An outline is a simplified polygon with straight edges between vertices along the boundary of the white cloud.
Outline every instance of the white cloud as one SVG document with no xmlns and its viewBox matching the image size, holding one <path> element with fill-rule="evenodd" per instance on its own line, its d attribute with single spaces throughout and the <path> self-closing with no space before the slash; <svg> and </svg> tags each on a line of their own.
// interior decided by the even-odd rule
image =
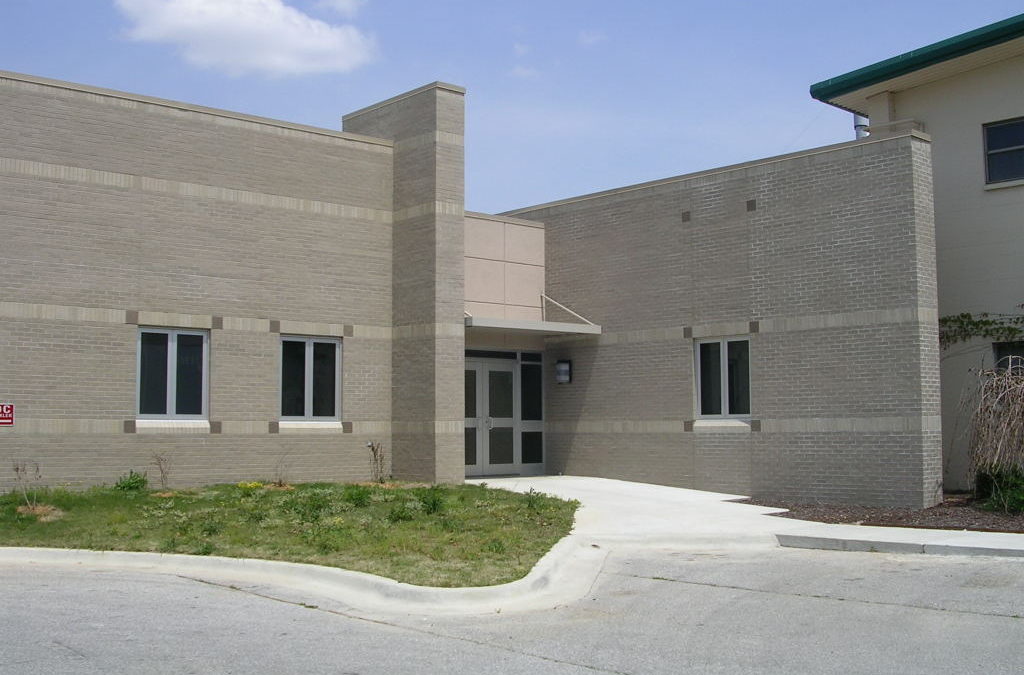
<svg viewBox="0 0 1024 675">
<path fill-rule="evenodd" d="M 531 48 L 529 45 L 520 43 L 513 43 L 513 49 L 516 56 L 524 56 L 530 52 Z"/>
<path fill-rule="evenodd" d="M 355 16 L 360 8 L 365 4 L 367 0 L 319 0 L 316 7 L 330 9 L 335 11 L 346 17 L 351 18 Z"/>
<path fill-rule="evenodd" d="M 133 40 L 170 44 L 178 47 L 186 61 L 197 66 L 221 70 L 233 75 L 259 73 L 278 76 L 331 72 L 347 72 L 365 64 L 372 58 L 375 48 L 374 39 L 351 25 L 333 25 L 311 17 L 279 0 L 115 0 L 117 6 L 134 23 L 128 33 Z"/>
<path fill-rule="evenodd" d="M 510 72 L 512 76 L 523 79 L 533 79 L 539 77 L 540 73 L 535 69 L 520 65 L 516 65 Z"/>
<path fill-rule="evenodd" d="M 581 30 L 578 35 L 577 40 L 578 44 L 587 47 L 595 45 L 606 40 L 605 34 L 599 31 L 591 30 Z"/>
</svg>

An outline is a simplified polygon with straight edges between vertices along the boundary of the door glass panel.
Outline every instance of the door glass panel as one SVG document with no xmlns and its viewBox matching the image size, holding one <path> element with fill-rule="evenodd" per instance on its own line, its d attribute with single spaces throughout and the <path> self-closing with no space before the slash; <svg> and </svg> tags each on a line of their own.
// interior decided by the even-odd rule
<svg viewBox="0 0 1024 675">
<path fill-rule="evenodd" d="M 703 343 L 699 345 L 700 397 L 700 414 L 705 415 L 722 415 L 721 404 L 721 366 L 720 343 L 715 343 Z"/>
<path fill-rule="evenodd" d="M 750 413 L 749 351 L 749 341 L 731 341 L 727 343 L 728 361 L 728 412 L 733 415 Z"/>
<path fill-rule="evenodd" d="M 178 334 L 177 339 L 176 407 L 176 415 L 202 415 L 203 336 L 199 335 Z"/>
<path fill-rule="evenodd" d="M 141 339 L 139 399 L 139 414 L 166 414 L 167 390 L 168 344 L 168 335 L 163 333 L 141 333 Z"/>
<path fill-rule="evenodd" d="M 542 392 L 542 367 L 538 364 L 522 364 L 521 369 L 521 411 L 523 420 L 541 420 L 543 407 Z"/>
<path fill-rule="evenodd" d="M 476 386 L 477 374 L 475 370 L 466 369 L 465 372 L 465 417 L 470 418 L 477 418 Z"/>
<path fill-rule="evenodd" d="M 489 416 L 499 418 L 513 418 L 513 373 L 509 371 L 489 371 Z"/>
<path fill-rule="evenodd" d="M 543 463 L 543 433 L 538 431 L 531 431 L 529 432 L 523 432 L 521 436 L 522 460 L 523 464 L 532 463 Z"/>
<path fill-rule="evenodd" d="M 494 427 L 489 430 L 489 462 L 491 465 L 502 464 L 513 464 L 513 429 L 510 427 Z"/>
<path fill-rule="evenodd" d="M 305 343 L 297 341 L 282 341 L 282 404 L 281 412 L 282 416 L 288 416 L 301 417 L 305 415 Z"/>
<path fill-rule="evenodd" d="M 337 370 L 336 361 L 337 345 L 333 343 L 327 343 L 313 342 L 313 379 L 312 388 L 314 417 L 333 417 L 337 414 L 336 401 L 336 374 Z"/>
<path fill-rule="evenodd" d="M 477 465 L 477 428 L 465 428 L 465 465 Z"/>
</svg>

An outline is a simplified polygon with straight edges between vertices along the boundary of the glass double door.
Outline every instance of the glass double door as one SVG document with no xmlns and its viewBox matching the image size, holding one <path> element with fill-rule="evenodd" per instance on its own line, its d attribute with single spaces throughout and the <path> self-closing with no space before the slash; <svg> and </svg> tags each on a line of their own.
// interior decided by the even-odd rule
<svg viewBox="0 0 1024 675">
<path fill-rule="evenodd" d="M 540 432 L 532 432 L 532 425 L 542 425 L 540 421 L 524 423 L 522 411 L 522 386 L 519 362 L 513 360 L 467 359 L 465 369 L 465 459 L 467 476 L 503 475 L 542 472 L 543 464 L 538 452 L 530 452 L 529 447 L 524 459 L 523 448 L 524 428 L 531 427 L 527 446 L 535 437 L 539 440 Z"/>
</svg>

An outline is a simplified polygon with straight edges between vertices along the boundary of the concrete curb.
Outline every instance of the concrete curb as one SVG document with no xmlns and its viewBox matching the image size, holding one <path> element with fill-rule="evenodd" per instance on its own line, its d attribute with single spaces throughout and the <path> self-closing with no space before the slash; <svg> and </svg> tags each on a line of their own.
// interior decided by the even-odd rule
<svg viewBox="0 0 1024 675">
<path fill-rule="evenodd" d="M 524 578 L 502 585 L 482 587 L 448 588 L 416 586 L 365 573 L 317 565 L 264 560 L 159 553 L 11 547 L 0 547 L 0 564 L 47 565 L 142 571 L 178 575 L 215 583 L 273 585 L 332 599 L 361 610 L 424 615 L 464 615 L 548 609 L 578 600 L 589 592 L 602 567 L 608 551 L 580 541 L 577 536 L 570 534 L 555 545 Z"/>
<path fill-rule="evenodd" d="M 980 556 L 1024 557 L 1024 534 L 921 529 L 915 528 L 893 528 L 837 524 L 807 524 L 806 527 L 794 529 L 774 535 L 781 547 L 844 551 Z"/>
</svg>

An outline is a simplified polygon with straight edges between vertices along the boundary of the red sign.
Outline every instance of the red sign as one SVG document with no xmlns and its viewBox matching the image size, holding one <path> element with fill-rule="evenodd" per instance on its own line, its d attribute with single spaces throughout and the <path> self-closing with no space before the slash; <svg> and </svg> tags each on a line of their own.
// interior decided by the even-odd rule
<svg viewBox="0 0 1024 675">
<path fill-rule="evenodd" d="M 5 426 L 14 426 L 15 418 L 15 408 L 14 404 L 8 403 L 0 403 L 0 427 Z"/>
</svg>

